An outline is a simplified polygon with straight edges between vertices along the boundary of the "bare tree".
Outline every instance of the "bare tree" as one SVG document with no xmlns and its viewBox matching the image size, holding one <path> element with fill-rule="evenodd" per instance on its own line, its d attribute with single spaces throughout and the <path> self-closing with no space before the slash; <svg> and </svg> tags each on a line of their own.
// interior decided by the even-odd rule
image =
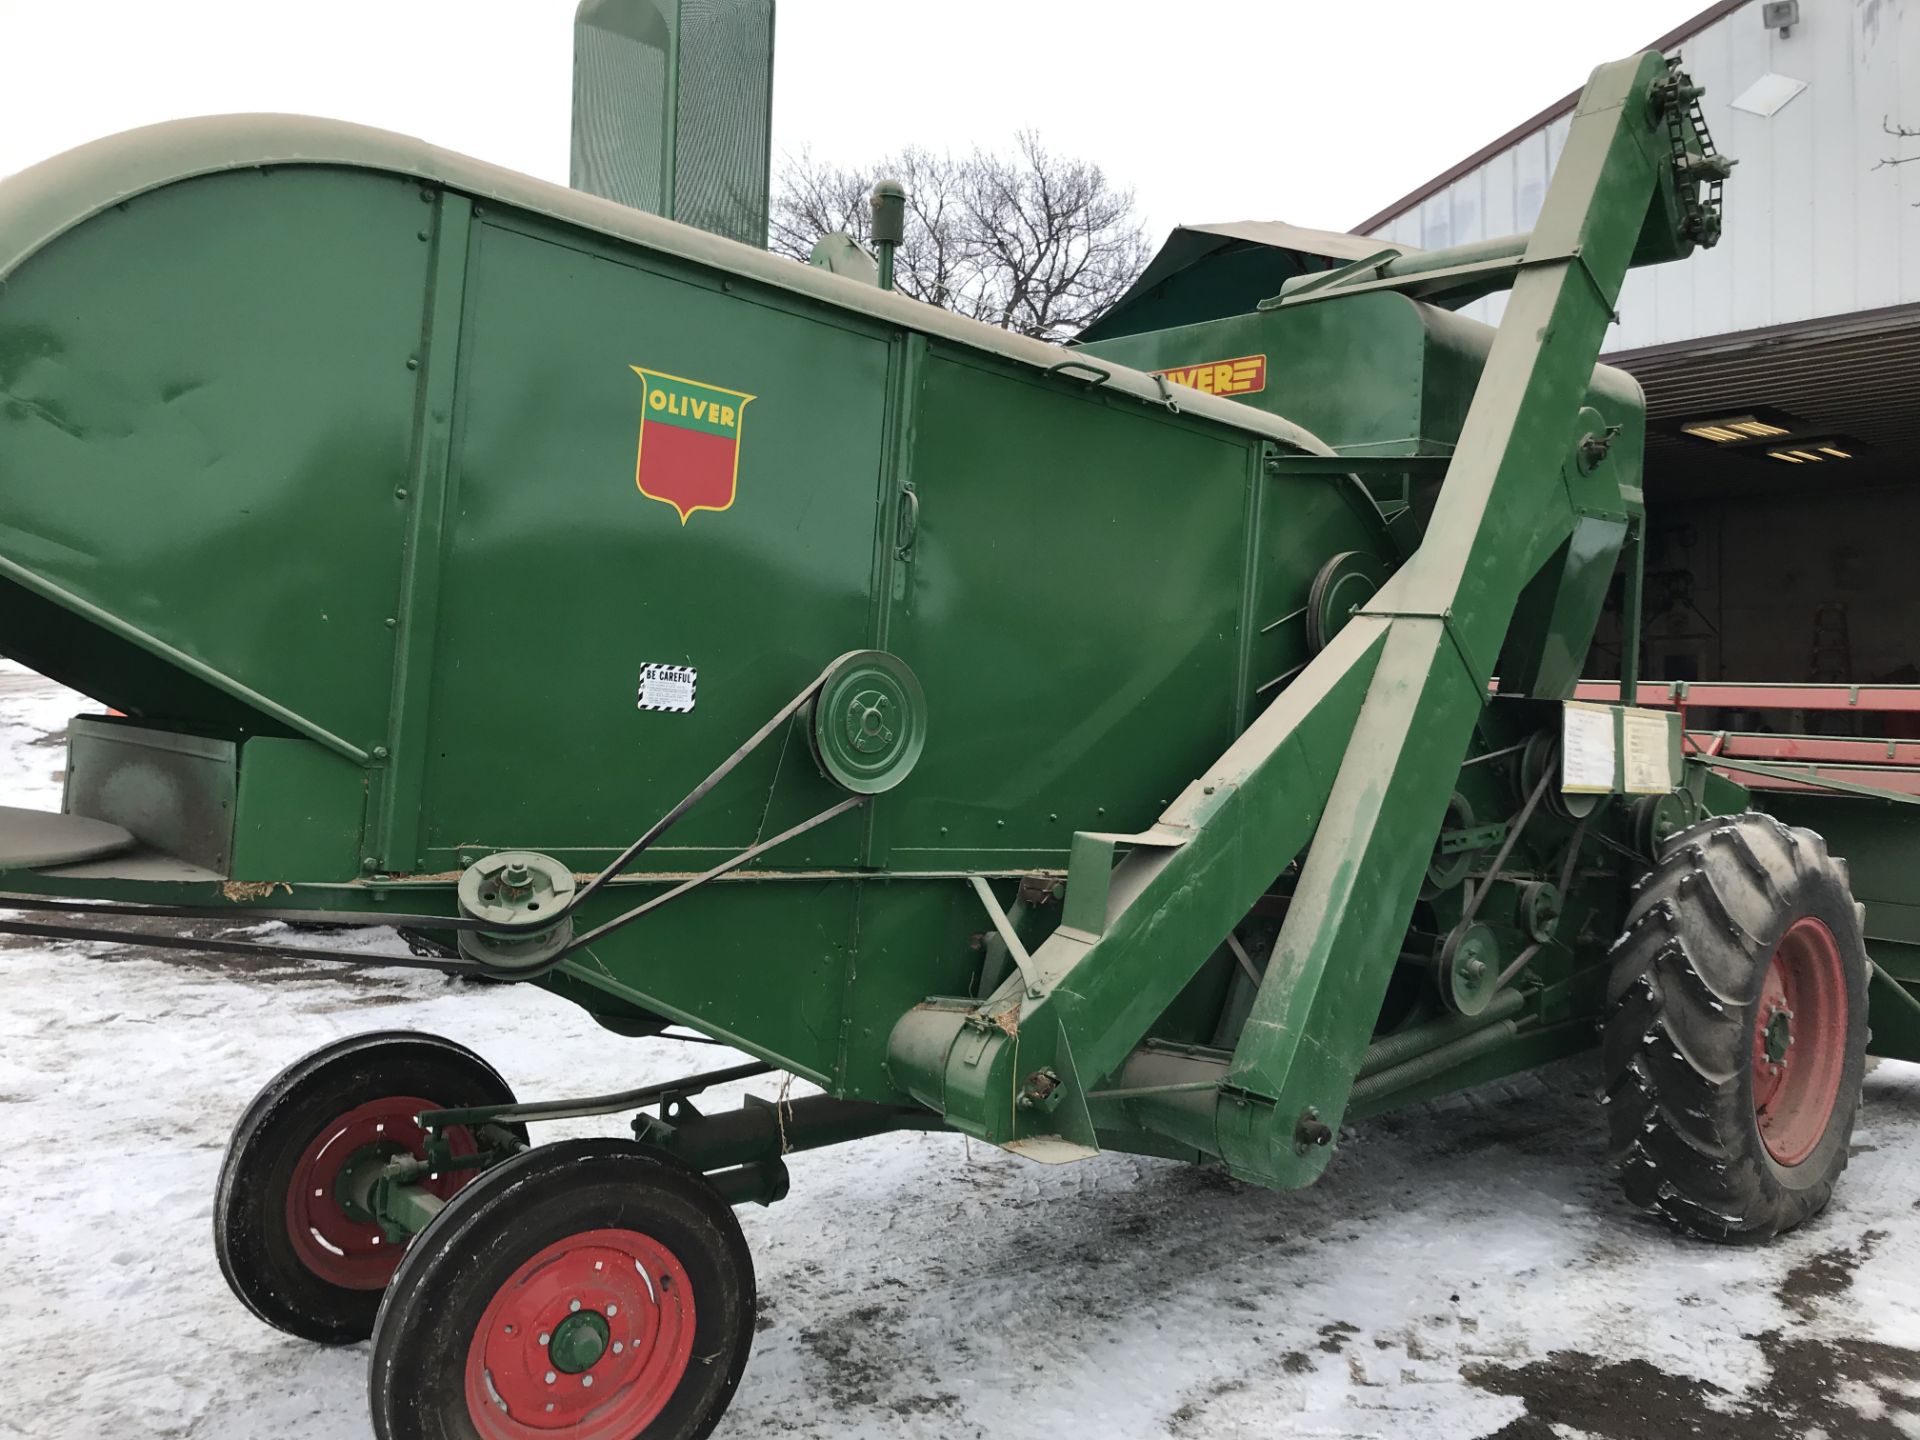
<svg viewBox="0 0 1920 1440">
<path fill-rule="evenodd" d="M 1920 131 L 1897 124 L 1891 121 L 1890 117 L 1883 117 L 1883 130 L 1889 135 L 1899 140 L 1920 139 Z M 1910 163 L 1920 162 L 1920 154 L 1887 156 L 1883 157 L 1872 169 L 1891 168 Z M 1920 208 L 1920 202 L 1915 202 L 1916 208 Z"/>
<path fill-rule="evenodd" d="M 1138 276 L 1151 252 L 1130 191 L 1114 188 L 1097 165 L 1056 156 L 1031 132 L 1022 132 L 1012 155 L 1000 156 L 978 150 L 962 159 L 913 147 L 859 170 L 817 161 L 807 152 L 788 158 L 772 206 L 770 249 L 803 260 L 823 234 L 842 229 L 867 244 L 872 220 L 867 197 L 874 180 L 886 175 L 899 180 L 909 195 L 906 234 L 896 261 L 896 283 L 904 293 L 987 323 L 1049 341 L 1069 338 L 1117 299 Z"/>
<path fill-rule="evenodd" d="M 901 182 L 908 195 L 905 239 L 896 258 L 895 284 L 910 296 L 979 318 L 964 289 L 973 278 L 972 247 L 962 228 L 960 201 L 965 163 L 914 146 L 885 159 L 871 169 L 856 170 L 815 160 L 808 151 L 788 158 L 770 209 L 769 249 L 804 261 L 822 235 L 843 230 L 865 245 L 870 243 L 871 213 L 868 198 L 874 180 L 887 175 Z"/>
</svg>

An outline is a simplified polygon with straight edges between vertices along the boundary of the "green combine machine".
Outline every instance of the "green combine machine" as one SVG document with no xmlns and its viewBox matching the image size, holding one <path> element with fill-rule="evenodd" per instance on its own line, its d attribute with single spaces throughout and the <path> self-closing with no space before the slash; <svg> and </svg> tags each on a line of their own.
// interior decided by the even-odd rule
<svg viewBox="0 0 1920 1440">
<path fill-rule="evenodd" d="M 1168 281 L 1074 349 L 1034 343 L 746 245 L 370 129 L 276 116 L 175 122 L 89 145 L 0 183 L 0 650 L 110 710 L 73 721 L 63 813 L 0 812 L 6 931 L 359 965 L 382 958 L 182 921 L 390 926 L 413 941 L 384 960 L 551 990 L 637 1043 L 681 1026 L 754 1058 L 637 1091 L 524 1100 L 478 1055 L 428 1034 L 363 1034 L 296 1061 L 244 1109 L 218 1183 L 214 1243 L 234 1294 L 266 1323 L 328 1345 L 372 1339 L 370 1412 L 382 1440 L 701 1437 L 735 1393 L 755 1328 L 755 1273 L 731 1207 L 784 1196 L 788 1153 L 904 1129 L 947 1130 L 1052 1165 L 1116 1150 L 1219 1166 L 1251 1186 L 1306 1187 L 1333 1161 L 1345 1123 L 1599 1046 L 1626 1192 L 1673 1225 L 1717 1241 L 1763 1240 L 1820 1211 L 1845 1163 L 1868 1048 L 1920 1058 L 1920 950 L 1866 942 L 1846 863 L 1791 813 L 1837 790 L 1751 790 L 1685 747 L 1677 713 L 1574 697 L 1611 586 L 1625 585 L 1624 696 L 1636 697 L 1643 404 L 1632 379 L 1595 363 L 1628 267 L 1679 261 L 1718 237 L 1719 157 L 1677 65 L 1649 52 L 1595 71 L 1532 234 L 1453 250 L 1266 257 L 1286 274 L 1260 291 L 1258 266 Z M 803 1097 L 721 1111 L 702 1092 L 767 1071 L 808 1081 Z M 533 1121 L 633 1114 L 631 1137 L 531 1145 Z M 1861 848 L 1910 846 L 1912 809 L 1859 795 Z M 1448 308 L 1507 290 L 1497 330 Z"/>
</svg>

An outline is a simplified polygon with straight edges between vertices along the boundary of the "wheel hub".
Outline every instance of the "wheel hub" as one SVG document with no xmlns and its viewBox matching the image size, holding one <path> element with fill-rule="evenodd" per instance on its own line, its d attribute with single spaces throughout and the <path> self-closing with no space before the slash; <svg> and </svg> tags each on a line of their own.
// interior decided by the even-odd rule
<svg viewBox="0 0 1920 1440">
<path fill-rule="evenodd" d="M 554 1369 L 564 1374 L 578 1374 L 591 1368 L 606 1352 L 610 1343 L 610 1328 L 607 1318 L 597 1311 L 584 1310 L 568 1315 L 551 1333 L 548 1354 Z"/>
<path fill-rule="evenodd" d="M 855 749 L 865 755 L 883 750 L 893 742 L 893 731 L 885 724 L 890 703 L 887 696 L 874 690 L 860 692 L 850 703 L 847 720 L 848 741 Z"/>
<path fill-rule="evenodd" d="M 396 1096 L 365 1102 L 322 1127 L 297 1158 L 286 1196 L 285 1216 L 288 1236 L 300 1264 L 322 1280 L 349 1290 L 381 1290 L 391 1278 L 405 1245 L 390 1243 L 366 1204 L 379 1171 L 396 1155 L 425 1156 L 426 1133 L 413 1119 L 420 1111 L 438 1108 L 436 1102 L 419 1096 Z M 445 1200 L 476 1173 L 469 1169 L 442 1172 L 421 1183 L 433 1194 Z M 446 1133 L 450 1152 L 458 1158 L 478 1153 L 471 1131 L 458 1127 Z"/>
<path fill-rule="evenodd" d="M 671 1399 L 692 1360 L 696 1315 L 691 1282 L 676 1256 L 654 1238 L 631 1230 L 603 1229 L 570 1236 L 547 1247 L 519 1267 L 496 1292 L 469 1344 L 465 1386 L 469 1416 L 482 1440 L 540 1440 L 562 1431 L 572 1440 L 629 1440 L 653 1422 Z"/>
<path fill-rule="evenodd" d="M 1792 1043 L 1792 1012 L 1784 1007 L 1776 1007 L 1770 1013 L 1764 1026 L 1764 1052 L 1769 1063 L 1776 1067 L 1782 1067 L 1787 1059 L 1789 1049 Z"/>
<path fill-rule="evenodd" d="M 348 1218 L 359 1224 L 377 1224 L 370 1205 L 373 1186 L 380 1172 L 393 1157 L 409 1153 L 407 1146 L 397 1140 L 383 1140 L 357 1149 L 347 1156 L 335 1177 L 332 1189 L 335 1201 Z"/>
</svg>

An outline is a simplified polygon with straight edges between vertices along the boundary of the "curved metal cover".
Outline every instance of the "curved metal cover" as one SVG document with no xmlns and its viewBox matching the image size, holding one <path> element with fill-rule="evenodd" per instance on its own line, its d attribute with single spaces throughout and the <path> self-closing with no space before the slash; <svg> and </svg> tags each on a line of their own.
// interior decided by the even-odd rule
<svg viewBox="0 0 1920 1440">
<path fill-rule="evenodd" d="M 127 200 L 200 176 L 237 171 L 268 173 L 283 166 L 361 169 L 406 176 L 481 200 L 506 203 L 619 241 L 716 268 L 878 320 L 1052 373 L 1073 356 L 1069 349 L 1012 333 L 909 298 L 569 188 L 558 186 L 402 135 L 348 122 L 308 116 L 269 113 L 223 115 L 167 121 L 91 142 L 0 180 L 0 283 L 58 237 Z M 1285 420 L 1215 396 L 1181 397 L 1184 409 L 1306 453 L 1325 453 L 1325 445 Z M 1118 367 L 1107 367 L 1104 390 L 1161 404 L 1159 387 L 1150 376 Z"/>
<path fill-rule="evenodd" d="M 1380 242 L 1368 238 L 1295 226 L 1284 222 L 1247 220 L 1176 228 L 1128 292 L 1081 333 L 1080 341 L 1096 340 L 1183 325 L 1251 311 L 1259 301 L 1278 292 L 1283 281 L 1296 275 L 1329 269 L 1378 253 Z"/>
</svg>

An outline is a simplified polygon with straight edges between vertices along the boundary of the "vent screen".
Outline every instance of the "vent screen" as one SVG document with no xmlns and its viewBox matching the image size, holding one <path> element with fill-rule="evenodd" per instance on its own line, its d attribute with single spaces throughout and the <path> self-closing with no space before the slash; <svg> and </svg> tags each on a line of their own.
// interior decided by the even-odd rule
<svg viewBox="0 0 1920 1440">
<path fill-rule="evenodd" d="M 757 246 L 765 246 L 767 232 L 774 0 L 583 0 L 577 11 L 571 181 L 575 188 Z"/>
</svg>

